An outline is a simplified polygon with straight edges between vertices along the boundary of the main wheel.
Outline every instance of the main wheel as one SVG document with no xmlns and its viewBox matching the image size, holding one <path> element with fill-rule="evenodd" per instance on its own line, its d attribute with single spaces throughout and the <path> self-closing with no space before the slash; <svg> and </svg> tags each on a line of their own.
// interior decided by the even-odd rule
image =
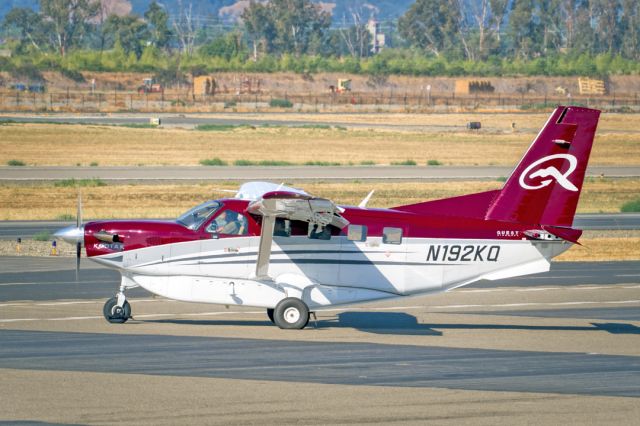
<svg viewBox="0 0 640 426">
<path fill-rule="evenodd" d="M 269 319 L 272 323 L 275 323 L 274 316 L 274 309 L 272 308 L 268 308 L 267 311 L 267 315 Z"/>
<path fill-rule="evenodd" d="M 276 305 L 274 312 L 274 321 L 276 325 L 282 329 L 302 329 L 309 323 L 309 310 L 306 304 L 302 300 L 295 298 L 285 298 Z"/>
<path fill-rule="evenodd" d="M 131 308 L 129 302 L 125 301 L 122 307 L 117 306 L 117 297 L 112 297 L 105 302 L 103 309 L 103 314 L 106 320 L 111 323 L 115 323 L 120 324 L 126 322 L 130 318 L 131 314 Z"/>
</svg>

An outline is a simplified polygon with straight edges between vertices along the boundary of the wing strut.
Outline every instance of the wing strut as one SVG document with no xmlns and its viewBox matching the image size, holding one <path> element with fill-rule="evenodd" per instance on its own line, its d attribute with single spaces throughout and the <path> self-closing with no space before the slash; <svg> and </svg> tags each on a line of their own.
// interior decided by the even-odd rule
<svg viewBox="0 0 640 426">
<path fill-rule="evenodd" d="M 257 264 L 256 265 L 256 278 L 269 278 L 268 273 L 274 229 L 276 218 L 275 216 L 270 216 L 266 215 L 262 217 L 261 236 L 259 244 Z"/>
</svg>

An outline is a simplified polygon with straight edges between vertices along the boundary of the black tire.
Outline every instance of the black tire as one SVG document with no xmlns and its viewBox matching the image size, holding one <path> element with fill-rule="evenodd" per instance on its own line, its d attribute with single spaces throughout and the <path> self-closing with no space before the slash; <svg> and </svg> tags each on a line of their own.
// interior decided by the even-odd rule
<svg viewBox="0 0 640 426">
<path fill-rule="evenodd" d="M 274 312 L 274 321 L 277 326 L 282 329 L 302 329 L 309 323 L 309 310 L 306 304 L 302 300 L 295 298 L 285 298 L 276 305 Z"/>
<path fill-rule="evenodd" d="M 272 308 L 268 308 L 267 311 L 267 315 L 269 319 L 272 323 L 275 323 L 274 316 L 274 309 Z"/>
<path fill-rule="evenodd" d="M 122 308 L 117 306 L 117 297 L 112 297 L 105 302 L 103 309 L 103 314 L 106 320 L 110 323 L 121 324 L 127 321 L 131 316 L 131 308 L 129 302 L 125 301 Z"/>
</svg>

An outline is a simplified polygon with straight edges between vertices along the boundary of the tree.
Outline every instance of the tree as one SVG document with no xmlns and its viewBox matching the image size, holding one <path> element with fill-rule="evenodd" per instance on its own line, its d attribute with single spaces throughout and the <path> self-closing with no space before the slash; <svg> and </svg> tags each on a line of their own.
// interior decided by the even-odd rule
<svg viewBox="0 0 640 426">
<path fill-rule="evenodd" d="M 41 15 L 28 8 L 13 8 L 5 16 L 2 23 L 2 28 L 9 33 L 14 33 L 18 41 L 17 53 L 24 53 L 28 45 L 38 50 L 42 50 L 47 41 L 46 32 L 47 23 L 43 21 Z"/>
<path fill-rule="evenodd" d="M 196 21 L 193 14 L 193 5 L 190 1 L 188 7 L 183 6 L 182 0 L 178 0 L 178 4 L 180 11 L 180 15 L 173 23 L 175 33 L 178 39 L 182 52 L 190 56 L 193 52 L 196 33 L 197 28 Z"/>
<path fill-rule="evenodd" d="M 361 10 L 350 9 L 350 12 L 352 25 L 348 26 L 346 17 L 343 17 L 343 27 L 336 30 L 340 36 L 342 43 L 345 47 L 348 54 L 355 58 L 367 57 L 371 52 L 371 35 L 364 19 L 362 18 L 363 14 Z"/>
<path fill-rule="evenodd" d="M 297 56 L 307 53 L 312 53 L 313 48 L 317 49 L 326 34 L 331 22 L 331 17 L 329 13 L 322 11 L 320 7 L 309 0 L 272 0 L 265 4 L 252 1 L 242 14 L 242 19 L 246 29 L 252 40 L 255 54 L 260 43 L 267 52 L 282 54 L 288 52 L 292 53 Z"/>
<path fill-rule="evenodd" d="M 91 0 L 41 0 L 40 5 L 41 12 L 44 18 L 50 20 L 54 37 L 54 43 L 61 56 L 64 56 L 69 48 L 78 45 L 83 35 L 87 28 L 89 19 L 97 16 L 99 12 L 100 4 Z"/>
<path fill-rule="evenodd" d="M 265 53 L 273 51 L 272 43 L 277 35 L 275 25 L 275 19 L 272 15 L 272 10 L 265 4 L 252 1 L 242 14 L 242 19 L 246 30 L 252 42 L 253 54 L 254 60 L 258 60 L 258 51 Z"/>
<path fill-rule="evenodd" d="M 438 56 L 446 52 L 454 53 L 460 40 L 460 23 L 462 19 L 459 4 L 456 0 L 417 0 L 398 21 L 398 29 L 401 35 L 412 45 Z"/>
<path fill-rule="evenodd" d="M 635 0 L 622 0 L 622 12 L 621 23 L 622 43 L 620 47 L 620 51 L 625 57 L 636 60 L 640 59 L 640 4 Z"/>
<path fill-rule="evenodd" d="M 511 49 L 513 56 L 525 59 L 531 59 L 539 51 L 539 47 L 541 36 L 541 26 L 538 15 L 539 11 L 535 0 L 514 0 L 511 14 L 509 18 L 508 33 L 511 43 Z"/>
<path fill-rule="evenodd" d="M 135 15 L 127 15 L 123 17 L 116 15 L 110 15 L 105 22 L 102 30 L 107 39 L 111 39 L 114 44 L 117 40 L 126 54 L 129 55 L 132 53 L 139 59 L 150 37 L 150 33 L 147 24 Z"/>
<path fill-rule="evenodd" d="M 242 35 L 238 32 L 233 32 L 217 37 L 209 43 L 202 46 L 199 50 L 199 54 L 206 56 L 212 56 L 225 58 L 228 61 L 235 57 L 241 56 L 244 52 L 246 55 L 246 50 L 242 39 Z"/>
<path fill-rule="evenodd" d="M 169 16 L 165 9 L 154 0 L 153 0 L 144 14 L 144 16 L 150 26 L 151 38 L 152 43 L 158 48 L 163 49 L 168 46 L 172 33 L 169 27 L 168 20 L 169 22 Z"/>
</svg>

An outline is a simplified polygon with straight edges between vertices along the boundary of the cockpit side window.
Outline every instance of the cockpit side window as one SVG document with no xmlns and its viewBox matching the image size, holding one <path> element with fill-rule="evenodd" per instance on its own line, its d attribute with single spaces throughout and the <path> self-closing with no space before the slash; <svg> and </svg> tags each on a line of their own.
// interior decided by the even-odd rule
<svg viewBox="0 0 640 426">
<path fill-rule="evenodd" d="M 208 201 L 189 210 L 177 218 L 176 222 L 192 230 L 196 230 L 213 214 L 222 206 L 218 201 Z"/>
<path fill-rule="evenodd" d="M 245 216 L 231 209 L 226 209 L 221 211 L 218 215 L 207 227 L 206 232 L 227 235 L 248 235 L 248 222 Z"/>
</svg>

